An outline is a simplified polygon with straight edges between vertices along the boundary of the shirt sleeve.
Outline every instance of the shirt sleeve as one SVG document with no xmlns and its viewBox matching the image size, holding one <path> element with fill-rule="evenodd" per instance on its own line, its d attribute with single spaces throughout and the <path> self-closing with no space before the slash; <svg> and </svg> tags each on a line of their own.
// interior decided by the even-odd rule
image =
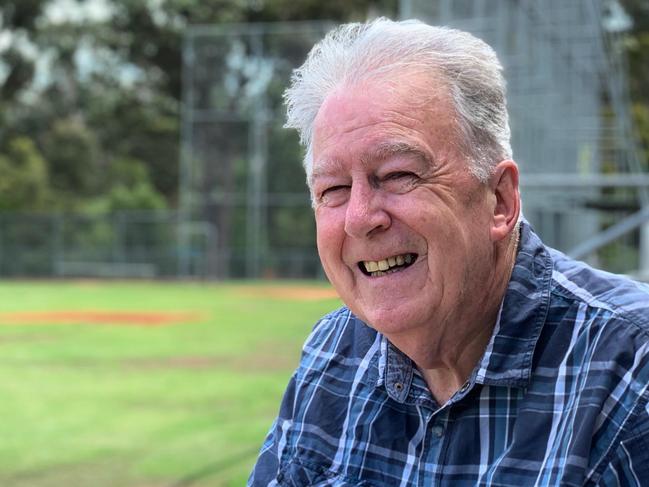
<svg viewBox="0 0 649 487">
<path fill-rule="evenodd" d="M 339 343 L 339 337 L 349 320 L 350 312 L 345 308 L 340 308 L 319 320 L 306 340 L 302 352 L 300 363 L 290 380 L 283 396 L 278 416 L 273 423 L 262 447 L 256 463 L 248 480 L 247 487 L 272 487 L 278 485 L 278 477 L 285 474 L 284 470 L 288 467 L 294 452 L 292 442 L 291 433 L 298 433 L 304 428 L 302 415 L 304 406 L 305 394 L 314 394 L 313 390 L 305 391 L 305 377 L 311 373 L 318 375 L 322 365 L 328 363 L 326 358 L 331 352 L 334 343 Z M 295 485 L 313 485 L 309 480 Z"/>
<path fill-rule="evenodd" d="M 625 438 L 619 444 L 610 461 L 605 468 L 596 485 L 600 486 L 649 487 L 649 411 L 646 405 L 641 410 Z"/>
<path fill-rule="evenodd" d="M 276 485 L 276 479 L 279 473 L 282 457 L 286 443 L 286 435 L 292 425 L 293 409 L 295 397 L 295 393 L 296 375 L 294 374 L 290 380 L 284 395 L 281 405 L 279 414 L 273 423 L 260 451 L 257 461 L 246 484 L 250 487 L 264 487 Z"/>
</svg>

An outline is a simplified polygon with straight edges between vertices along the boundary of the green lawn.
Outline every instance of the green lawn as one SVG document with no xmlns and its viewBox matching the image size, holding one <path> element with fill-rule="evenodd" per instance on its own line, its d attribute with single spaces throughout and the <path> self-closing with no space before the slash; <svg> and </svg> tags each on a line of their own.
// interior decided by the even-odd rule
<svg viewBox="0 0 649 487">
<path fill-rule="evenodd" d="M 117 282 L 0 282 L 0 485 L 15 487 L 78 487 L 243 486 L 262 440 L 275 414 L 284 387 L 298 359 L 301 344 L 318 317 L 340 305 L 335 297 L 306 300 L 268 295 L 272 284 L 121 283 Z M 104 311 L 181 312 L 198 313 L 197 321 L 159 326 L 136 326 L 83 323 L 13 323 L 6 312 L 65 311 Z M 290 283 L 298 288 L 326 285 L 315 283 Z"/>
</svg>

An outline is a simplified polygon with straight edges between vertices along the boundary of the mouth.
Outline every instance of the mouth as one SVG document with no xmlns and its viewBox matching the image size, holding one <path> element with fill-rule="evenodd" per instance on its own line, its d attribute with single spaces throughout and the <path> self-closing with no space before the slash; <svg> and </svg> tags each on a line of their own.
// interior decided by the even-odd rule
<svg viewBox="0 0 649 487">
<path fill-rule="evenodd" d="M 406 253 L 393 256 L 377 261 L 362 261 L 358 262 L 358 266 L 363 274 L 369 277 L 378 277 L 401 271 L 412 265 L 418 259 L 418 254 L 414 253 Z"/>
</svg>

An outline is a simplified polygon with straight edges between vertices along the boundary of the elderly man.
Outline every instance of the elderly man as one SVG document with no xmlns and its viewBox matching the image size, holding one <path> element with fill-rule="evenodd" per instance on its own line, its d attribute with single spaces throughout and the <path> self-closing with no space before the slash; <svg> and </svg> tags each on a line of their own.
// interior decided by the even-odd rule
<svg viewBox="0 0 649 487">
<path fill-rule="evenodd" d="M 302 356 L 248 484 L 255 486 L 514 486 L 649 485 L 649 289 L 635 282 L 594 270 L 544 246 L 520 214 L 517 165 L 513 162 L 501 67 L 492 49 L 467 33 L 422 24 L 381 19 L 369 23 L 340 26 L 315 46 L 286 93 L 289 127 L 297 128 L 306 147 L 305 167 L 315 210 L 318 249 L 326 274 L 347 306 L 321 319 L 307 339 Z"/>
</svg>

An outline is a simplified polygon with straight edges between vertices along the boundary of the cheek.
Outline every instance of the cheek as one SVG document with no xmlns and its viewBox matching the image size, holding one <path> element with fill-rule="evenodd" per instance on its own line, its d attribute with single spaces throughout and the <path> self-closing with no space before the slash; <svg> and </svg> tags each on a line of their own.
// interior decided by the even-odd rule
<svg viewBox="0 0 649 487">
<path fill-rule="evenodd" d="M 344 226 L 338 223 L 337 220 L 329 215 L 316 215 L 316 235 L 318 251 L 322 260 L 324 265 L 333 265 L 332 259 L 336 258 L 340 258 L 342 245 L 344 238 Z"/>
<path fill-rule="evenodd" d="M 436 274 L 449 272 L 449 270 L 465 264 L 467 257 L 467 248 L 471 247 L 472 236 L 456 213 L 443 206 L 432 211 L 413 213 L 411 220 L 413 229 L 422 237 L 425 243 L 430 271 Z"/>
</svg>

